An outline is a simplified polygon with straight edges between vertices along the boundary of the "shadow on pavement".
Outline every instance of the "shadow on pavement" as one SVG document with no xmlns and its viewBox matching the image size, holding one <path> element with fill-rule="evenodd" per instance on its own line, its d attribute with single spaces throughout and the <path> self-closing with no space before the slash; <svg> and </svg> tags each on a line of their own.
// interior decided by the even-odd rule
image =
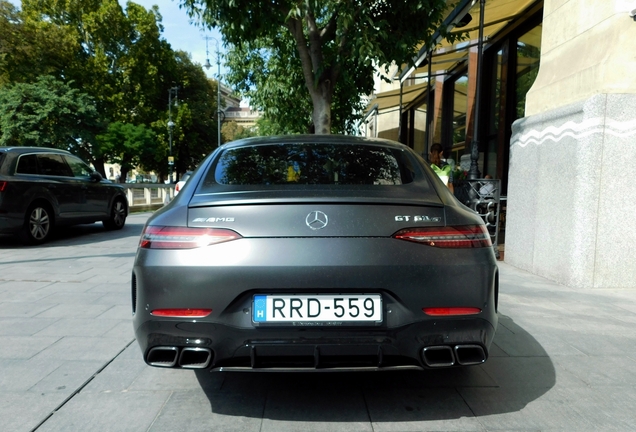
<svg viewBox="0 0 636 432">
<path fill-rule="evenodd" d="M 289 373 L 215 372 L 197 371 L 196 376 L 210 403 L 212 413 L 229 416 L 254 417 L 283 421 L 371 422 L 388 422 L 446 420 L 506 413 L 519 411 L 552 388 L 556 381 L 555 369 L 548 355 L 533 337 L 507 317 L 501 316 L 506 326 L 501 332 L 507 336 L 500 341 L 495 337 L 489 360 L 482 366 L 418 371 L 379 372 Z M 509 343 L 511 347 L 517 342 L 524 344 L 530 342 L 534 349 L 533 355 L 515 357 L 503 351 Z M 510 342 L 510 327 L 514 329 L 513 339 L 517 341 Z"/>
</svg>

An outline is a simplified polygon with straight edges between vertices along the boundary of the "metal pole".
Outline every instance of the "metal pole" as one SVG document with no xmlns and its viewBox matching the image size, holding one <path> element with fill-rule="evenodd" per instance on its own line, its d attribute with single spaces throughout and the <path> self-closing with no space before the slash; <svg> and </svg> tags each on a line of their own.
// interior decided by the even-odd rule
<svg viewBox="0 0 636 432">
<path fill-rule="evenodd" d="M 174 163 L 172 157 L 172 134 L 175 124 L 172 120 L 171 112 L 172 102 L 172 94 L 174 90 L 175 98 L 177 98 L 178 94 L 178 87 L 174 87 L 169 89 L 169 120 L 167 124 L 169 132 L 169 163 L 168 161 L 169 169 L 169 183 L 172 183 L 173 179 L 173 169 Z"/>
<path fill-rule="evenodd" d="M 221 144 L 221 115 L 220 96 L 221 92 L 220 73 L 220 55 L 218 41 L 215 40 L 217 47 L 217 132 L 218 146 L 222 145 Z"/>
<path fill-rule="evenodd" d="M 169 91 L 169 120 L 167 126 L 168 126 L 169 134 L 169 157 L 172 157 L 172 130 L 174 126 L 174 123 L 172 122 L 171 111 L 172 102 L 171 98 L 172 94 L 172 88 L 170 88 Z M 173 183 L 172 182 L 172 175 L 173 165 L 169 163 L 169 184 Z"/>
<path fill-rule="evenodd" d="M 427 91 L 427 100 L 426 123 L 426 134 L 424 154 L 423 153 L 424 158 L 428 160 L 429 150 L 432 144 L 433 136 L 432 137 L 433 131 L 433 101 L 431 92 L 432 90 L 431 80 L 432 76 L 432 49 L 430 49 L 428 57 L 428 68 Z"/>
<path fill-rule="evenodd" d="M 221 144 L 221 114 L 220 97 L 221 93 L 220 72 L 220 54 L 219 43 L 217 39 L 209 36 L 205 36 L 206 44 L 206 63 L 204 66 L 208 71 L 211 66 L 209 59 L 208 40 L 214 40 L 216 44 L 217 50 L 216 52 L 217 56 L 217 138 L 218 146 L 222 145 Z"/>
<path fill-rule="evenodd" d="M 480 12 L 479 25 L 477 71 L 475 105 L 474 110 L 475 114 L 474 118 L 473 139 L 471 143 L 471 163 L 468 175 L 468 178 L 472 180 L 476 179 L 480 177 L 478 166 L 479 150 L 479 126 L 480 122 L 479 118 L 480 108 L 482 72 L 483 54 L 483 38 L 484 18 L 485 0 L 480 0 Z"/>
<path fill-rule="evenodd" d="M 402 131 L 403 127 L 402 112 L 402 106 L 403 86 L 403 82 L 400 82 L 399 104 L 399 116 L 398 133 L 398 137 L 397 141 L 402 142 Z"/>
</svg>

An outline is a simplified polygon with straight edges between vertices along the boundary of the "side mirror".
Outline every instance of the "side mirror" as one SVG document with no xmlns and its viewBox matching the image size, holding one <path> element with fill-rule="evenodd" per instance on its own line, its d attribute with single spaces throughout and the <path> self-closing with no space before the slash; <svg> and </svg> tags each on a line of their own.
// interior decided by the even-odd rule
<svg viewBox="0 0 636 432">
<path fill-rule="evenodd" d="M 89 178 L 90 176 L 91 181 L 98 182 L 100 182 L 103 178 L 99 172 L 95 171 L 94 171 L 90 174 Z"/>
</svg>

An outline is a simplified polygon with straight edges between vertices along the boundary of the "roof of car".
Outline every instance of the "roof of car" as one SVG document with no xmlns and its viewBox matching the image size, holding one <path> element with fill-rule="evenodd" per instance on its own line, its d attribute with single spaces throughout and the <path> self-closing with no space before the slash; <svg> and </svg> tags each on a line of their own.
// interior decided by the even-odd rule
<svg viewBox="0 0 636 432">
<path fill-rule="evenodd" d="M 301 135 L 285 135 L 247 138 L 235 141 L 222 145 L 221 148 L 226 149 L 248 146 L 274 144 L 297 143 L 334 144 L 354 144 L 377 145 L 402 149 L 408 147 L 403 144 L 393 141 L 385 139 L 360 137 L 356 136 L 335 134 L 323 135 Z"/>
<path fill-rule="evenodd" d="M 17 153 L 21 154 L 26 153 L 38 152 L 72 154 L 65 150 L 58 149 L 54 148 L 42 147 L 24 146 L 20 146 L 4 147 L 0 146 L 0 152 L 10 153 Z"/>
</svg>

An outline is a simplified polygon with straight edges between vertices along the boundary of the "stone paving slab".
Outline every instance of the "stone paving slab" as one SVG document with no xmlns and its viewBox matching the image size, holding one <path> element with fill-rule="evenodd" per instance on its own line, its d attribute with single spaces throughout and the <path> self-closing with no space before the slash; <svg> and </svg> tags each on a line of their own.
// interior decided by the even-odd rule
<svg viewBox="0 0 636 432">
<path fill-rule="evenodd" d="M 107 232 L 98 224 L 68 228 L 44 246 L 26 248 L 11 238 L 0 237 L 0 431 L 121 431 L 406 431 L 636 431 L 636 290 L 582 290 L 566 287 L 500 263 L 500 322 L 488 361 L 484 365 L 461 369 L 380 373 L 211 373 L 204 371 L 159 369 L 146 366 L 134 338 L 130 317 L 130 275 L 141 229 L 149 214 L 132 214 L 121 232 Z"/>
</svg>

